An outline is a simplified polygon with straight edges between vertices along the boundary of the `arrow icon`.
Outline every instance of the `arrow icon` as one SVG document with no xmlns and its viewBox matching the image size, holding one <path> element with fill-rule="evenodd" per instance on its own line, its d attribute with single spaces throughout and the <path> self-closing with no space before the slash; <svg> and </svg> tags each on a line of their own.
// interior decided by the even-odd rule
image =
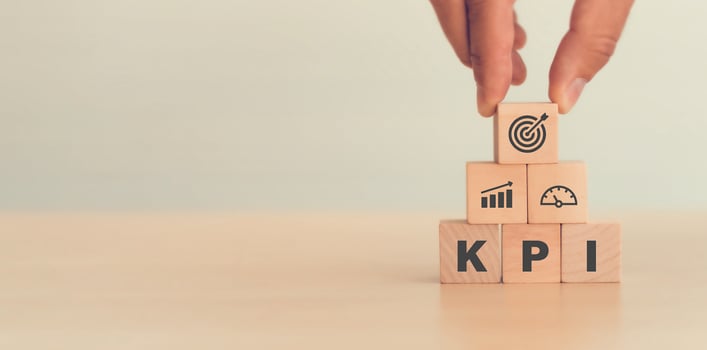
<svg viewBox="0 0 707 350">
<path fill-rule="evenodd" d="M 496 190 L 507 186 L 510 187 L 512 187 L 513 183 L 510 181 L 507 182 L 507 183 L 491 188 L 485 190 L 481 192 L 481 194 Z"/>
<path fill-rule="evenodd" d="M 542 115 L 531 128 L 525 131 L 524 134 L 525 137 L 529 137 L 534 130 L 543 122 L 549 118 L 549 116 L 545 113 L 542 114 Z"/>
</svg>

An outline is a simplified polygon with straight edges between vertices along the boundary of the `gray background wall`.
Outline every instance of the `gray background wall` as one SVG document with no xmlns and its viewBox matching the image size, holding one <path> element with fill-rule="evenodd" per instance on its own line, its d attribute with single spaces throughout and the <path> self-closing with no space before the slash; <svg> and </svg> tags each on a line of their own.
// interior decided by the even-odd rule
<svg viewBox="0 0 707 350">
<path fill-rule="evenodd" d="M 323 0 L 223 1 L 126 0 L 0 1 L 0 210 L 334 209 L 455 210 L 464 213 L 464 161 L 492 159 L 491 120 L 476 116 L 472 73 L 456 62 L 427 1 L 394 0 L 336 1 Z M 684 0 L 668 2 L 638 0 L 614 59 L 587 88 L 575 111 L 561 119 L 560 158 L 586 160 L 589 171 L 590 208 L 707 208 L 704 105 L 707 49 L 704 42 L 707 2 Z M 522 53 L 530 69 L 526 85 L 512 89 L 508 101 L 547 101 L 547 73 L 558 42 L 568 25 L 570 1 L 535 0 L 517 2 L 518 15 L 530 38 Z"/>
</svg>

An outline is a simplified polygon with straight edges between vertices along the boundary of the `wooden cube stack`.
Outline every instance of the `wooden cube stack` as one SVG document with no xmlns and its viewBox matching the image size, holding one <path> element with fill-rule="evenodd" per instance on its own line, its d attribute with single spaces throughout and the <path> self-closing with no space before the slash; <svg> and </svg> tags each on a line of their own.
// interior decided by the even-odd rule
<svg viewBox="0 0 707 350">
<path fill-rule="evenodd" d="M 440 283 L 464 283 L 619 282 L 621 273 L 621 229 L 619 223 L 587 223 L 587 187 L 586 168 L 583 162 L 560 162 L 558 154 L 558 118 L 557 105 L 550 103 L 499 104 L 494 121 L 494 162 L 467 162 L 467 220 L 441 221 L 439 226 L 440 258 Z"/>
</svg>

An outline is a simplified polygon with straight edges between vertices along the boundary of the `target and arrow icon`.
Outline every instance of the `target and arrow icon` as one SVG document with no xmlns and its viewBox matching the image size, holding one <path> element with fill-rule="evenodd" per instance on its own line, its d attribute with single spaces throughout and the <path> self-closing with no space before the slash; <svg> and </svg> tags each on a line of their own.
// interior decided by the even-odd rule
<svg viewBox="0 0 707 350">
<path fill-rule="evenodd" d="M 531 153 L 536 151 L 542 147 L 546 139 L 547 133 L 544 123 L 549 117 L 547 113 L 543 113 L 540 118 L 530 115 L 524 115 L 519 117 L 514 120 L 509 129 L 509 139 L 513 147 L 517 150 L 524 153 Z"/>
</svg>

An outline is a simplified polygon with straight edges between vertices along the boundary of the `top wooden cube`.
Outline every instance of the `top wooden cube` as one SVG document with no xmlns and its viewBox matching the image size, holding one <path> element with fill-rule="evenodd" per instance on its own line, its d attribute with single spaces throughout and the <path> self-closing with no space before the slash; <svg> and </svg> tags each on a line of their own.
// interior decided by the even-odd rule
<svg viewBox="0 0 707 350">
<path fill-rule="evenodd" d="M 497 112 L 494 118 L 494 157 L 496 163 L 505 164 L 541 164 L 558 162 L 558 112 L 557 105 L 552 103 L 504 103 L 497 106 Z"/>
</svg>

